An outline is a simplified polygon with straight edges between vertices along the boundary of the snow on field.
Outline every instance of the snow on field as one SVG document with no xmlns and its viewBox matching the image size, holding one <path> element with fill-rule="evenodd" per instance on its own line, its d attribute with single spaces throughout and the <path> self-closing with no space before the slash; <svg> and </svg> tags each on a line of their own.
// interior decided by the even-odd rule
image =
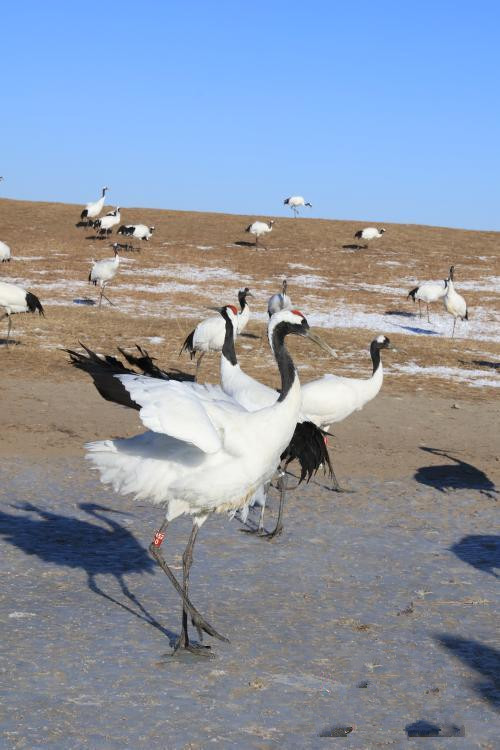
<svg viewBox="0 0 500 750">
<path fill-rule="evenodd" d="M 393 374 L 393 372 L 410 375 L 418 375 L 431 376 L 448 380 L 453 380 L 465 383 L 472 387 L 500 387 L 500 375 L 493 373 L 489 374 L 487 371 L 478 369 L 472 370 L 469 369 L 440 366 L 427 366 L 423 367 L 414 362 L 409 362 L 405 364 L 390 364 L 389 371 Z"/>
</svg>

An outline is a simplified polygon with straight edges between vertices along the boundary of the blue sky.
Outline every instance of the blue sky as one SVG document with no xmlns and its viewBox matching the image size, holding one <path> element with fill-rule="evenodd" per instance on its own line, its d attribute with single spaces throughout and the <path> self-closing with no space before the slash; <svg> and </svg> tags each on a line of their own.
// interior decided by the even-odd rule
<svg viewBox="0 0 500 750">
<path fill-rule="evenodd" d="M 218 0 L 118 2 L 19 2 L 3 4 L 1 55 L 3 59 L 2 114 L 1 195 L 16 198 L 83 203 L 96 198 L 103 183 L 110 186 L 109 203 L 193 210 L 210 210 L 266 216 L 286 213 L 281 201 L 289 194 L 302 194 L 314 204 L 310 216 L 378 222 L 406 222 L 500 230 L 500 190 L 499 3 L 487 1 L 369 1 L 249 2 Z"/>
</svg>

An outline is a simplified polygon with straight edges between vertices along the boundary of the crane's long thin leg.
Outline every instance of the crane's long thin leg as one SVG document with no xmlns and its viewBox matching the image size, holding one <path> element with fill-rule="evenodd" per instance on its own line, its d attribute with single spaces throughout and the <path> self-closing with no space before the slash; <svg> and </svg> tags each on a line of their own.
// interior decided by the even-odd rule
<svg viewBox="0 0 500 750">
<path fill-rule="evenodd" d="M 115 302 L 114 304 L 103 292 L 102 295 L 108 302 L 110 305 L 115 306 Z"/>
<path fill-rule="evenodd" d="M 285 501 L 286 493 L 286 475 L 284 471 L 280 469 L 280 475 L 278 480 L 278 484 L 280 491 L 280 500 L 278 514 L 278 518 L 275 527 L 273 531 L 266 534 L 260 534 L 269 540 L 270 540 L 282 533 L 283 529 L 282 519 L 283 515 L 283 510 Z"/>
<path fill-rule="evenodd" d="M 8 321 L 7 341 L 7 347 L 9 347 L 10 343 L 10 336 L 12 325 L 11 315 L 7 313 Z"/>
<path fill-rule="evenodd" d="M 452 333 L 452 339 L 454 336 L 454 334 L 456 322 L 456 318 L 454 317 Z"/>
<path fill-rule="evenodd" d="M 198 373 L 201 361 L 205 353 L 206 352 L 201 352 L 201 353 L 197 360 L 196 365 L 194 380 L 194 382 L 198 382 Z"/>
<path fill-rule="evenodd" d="M 164 521 L 149 547 L 150 552 L 167 576 L 182 599 L 184 608 L 188 611 L 191 616 L 193 623 L 198 630 L 198 632 L 203 631 L 212 636 L 226 642 L 230 642 L 227 638 L 218 633 L 202 616 L 193 605 L 167 564 L 160 550 L 161 544 L 164 538 L 164 529 L 168 526 L 168 522 Z"/>
<path fill-rule="evenodd" d="M 429 309 L 429 305 L 427 302 L 427 319 L 430 324 Z"/>
<path fill-rule="evenodd" d="M 184 649 L 196 654 L 210 657 L 212 656 L 209 652 L 210 646 L 205 646 L 201 644 L 194 644 L 190 643 L 188 635 L 188 613 L 183 600 L 182 621 L 182 628 L 180 636 L 174 648 L 174 652 L 180 649 Z M 184 596 L 188 599 L 190 569 L 193 561 L 193 549 L 199 529 L 198 524 L 194 523 L 187 545 L 183 554 L 183 586 Z M 201 641 L 202 639 L 202 631 L 198 626 L 198 634 Z"/>
<path fill-rule="evenodd" d="M 100 294 L 99 298 L 98 307 L 100 310 L 101 306 L 103 293 L 103 289 L 101 286 L 100 290 Z"/>
<path fill-rule="evenodd" d="M 418 302 L 419 306 L 419 318 L 423 317 L 422 316 L 421 309 L 421 301 L 419 298 Z"/>
</svg>

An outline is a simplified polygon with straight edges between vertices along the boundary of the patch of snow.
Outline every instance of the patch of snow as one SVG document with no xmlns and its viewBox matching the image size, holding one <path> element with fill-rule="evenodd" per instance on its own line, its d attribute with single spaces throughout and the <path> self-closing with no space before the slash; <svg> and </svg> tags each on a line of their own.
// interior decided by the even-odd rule
<svg viewBox="0 0 500 750">
<path fill-rule="evenodd" d="M 436 377 L 448 380 L 453 380 L 457 382 L 462 382 L 472 387 L 500 387 L 500 377 L 494 374 L 489 375 L 483 370 L 473 370 L 443 366 L 420 366 L 414 362 L 410 362 L 405 364 L 391 364 L 388 371 L 411 375 L 423 375 Z"/>
<path fill-rule="evenodd" d="M 14 611 L 14 612 L 9 613 L 8 617 L 12 619 L 21 619 L 31 617 L 37 617 L 36 613 L 18 611 Z"/>
<path fill-rule="evenodd" d="M 213 246 L 211 246 L 197 245 L 196 248 L 197 249 L 205 251 L 205 250 L 209 250 L 214 249 Z"/>
<path fill-rule="evenodd" d="M 298 263 L 289 263 L 287 264 L 289 268 L 294 268 L 308 270 L 317 270 L 319 269 L 304 264 Z"/>
<path fill-rule="evenodd" d="M 162 337 L 158 336 L 154 336 L 152 337 L 148 337 L 148 341 L 153 344 L 158 344 L 163 343 L 165 339 Z"/>
<path fill-rule="evenodd" d="M 312 287 L 319 287 L 324 285 L 328 283 L 328 280 L 324 277 L 312 274 L 311 275 L 303 274 L 305 275 L 292 276 L 289 283 L 301 286 Z"/>
</svg>

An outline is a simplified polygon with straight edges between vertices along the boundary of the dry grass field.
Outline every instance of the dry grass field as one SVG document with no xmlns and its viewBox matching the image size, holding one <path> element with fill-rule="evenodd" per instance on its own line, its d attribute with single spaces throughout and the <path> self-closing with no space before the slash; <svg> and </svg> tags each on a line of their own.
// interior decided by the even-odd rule
<svg viewBox="0 0 500 750">
<path fill-rule="evenodd" d="M 347 374 L 370 375 L 367 347 L 374 334 L 387 333 L 399 351 L 385 356 L 385 393 L 425 393 L 472 400 L 491 399 L 498 379 L 500 270 L 498 262 L 499 234 L 410 225 L 387 225 L 383 239 L 372 241 L 366 249 L 354 249 L 354 232 L 364 224 L 357 222 L 279 218 L 266 242 L 267 249 L 256 250 L 244 228 L 255 217 L 127 208 L 122 210 L 122 222 L 157 226 L 151 242 L 134 242 L 141 252 L 124 254 L 122 267 L 108 289 L 114 308 L 105 303 L 100 311 L 93 304 L 98 292 L 86 282 L 91 260 L 112 256 L 111 239 L 97 241 L 92 230 L 75 227 L 81 207 L 72 205 L 0 200 L 0 238 L 11 246 L 13 259 L 0 267 L 1 278 L 24 285 L 40 297 L 47 316 L 15 316 L 13 334 L 19 344 L 1 352 L 2 375 L 47 376 L 54 380 L 82 377 L 65 366 L 61 347 L 75 347 L 80 340 L 109 353 L 119 346 L 144 345 L 162 365 L 190 370 L 189 360 L 177 356 L 185 335 L 206 312 L 206 306 L 234 302 L 238 288 L 249 284 L 255 296 L 248 332 L 263 337 L 267 299 L 287 277 L 293 304 L 304 312 L 313 326 L 320 326 L 339 357 L 329 363 L 323 355 L 294 342 L 297 363 L 304 381 L 326 371 Z M 466 298 L 470 311 L 470 322 L 457 324 L 456 338 L 450 339 L 452 321 L 439 302 L 432 307 L 430 325 L 407 296 L 408 290 L 423 280 L 444 278 L 451 263 L 456 266 L 456 287 Z M 265 341 L 241 340 L 239 350 L 242 366 L 265 381 L 274 382 L 277 374 Z M 202 379 L 217 380 L 218 359 L 206 357 L 202 369 Z"/>
</svg>

